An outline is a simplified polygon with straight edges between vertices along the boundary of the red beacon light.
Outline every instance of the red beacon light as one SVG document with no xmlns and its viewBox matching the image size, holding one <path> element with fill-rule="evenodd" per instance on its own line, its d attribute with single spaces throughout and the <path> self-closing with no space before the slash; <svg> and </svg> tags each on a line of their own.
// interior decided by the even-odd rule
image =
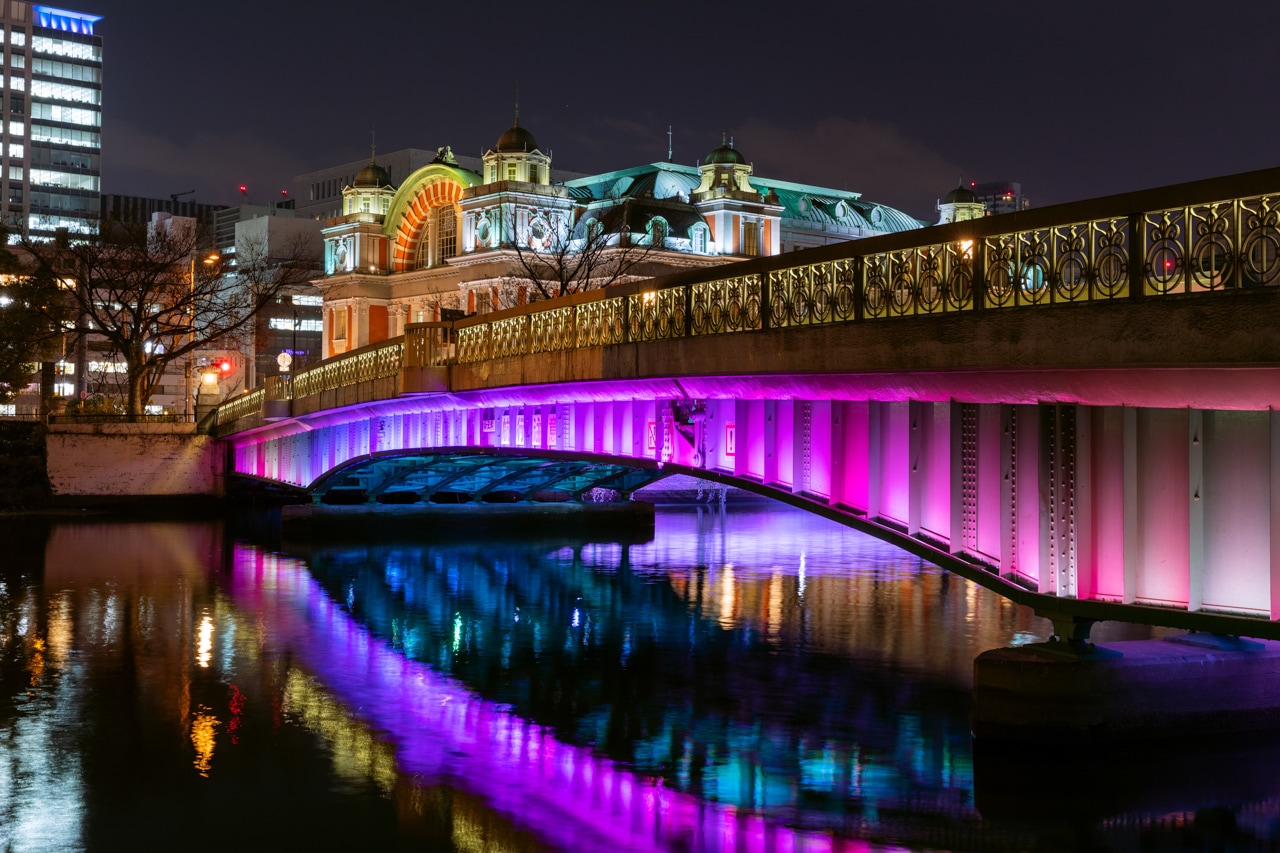
<svg viewBox="0 0 1280 853">
<path fill-rule="evenodd" d="M 223 358 L 219 361 L 217 366 L 220 374 L 225 375 L 230 373 L 233 369 L 233 365 L 230 359 Z"/>
</svg>

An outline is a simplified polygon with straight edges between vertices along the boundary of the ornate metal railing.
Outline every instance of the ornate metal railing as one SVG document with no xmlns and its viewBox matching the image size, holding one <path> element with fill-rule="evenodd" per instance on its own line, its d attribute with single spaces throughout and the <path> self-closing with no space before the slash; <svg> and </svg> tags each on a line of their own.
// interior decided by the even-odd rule
<svg viewBox="0 0 1280 853">
<path fill-rule="evenodd" d="M 872 238 L 805 253 L 848 256 L 787 265 L 784 258 L 769 260 L 774 268 L 693 282 L 660 279 L 624 288 L 634 291 L 618 297 L 615 289 L 579 298 L 571 305 L 532 306 L 522 313 L 468 324 L 458 329 L 457 361 L 462 364 L 566 349 L 748 331 L 1057 304 L 1187 295 L 1280 284 L 1280 191 L 1208 201 L 1193 197 L 1211 194 L 1215 184 L 1231 189 L 1243 179 L 1260 177 L 1271 184 L 1280 184 L 1280 169 L 1262 173 L 1080 203 L 1023 214 L 978 220 L 882 238 Z M 1134 213 L 1109 211 L 1124 204 L 1178 195 L 1183 189 L 1190 202 Z M 1054 213 L 1098 213 L 1054 222 Z M 911 240 L 936 236 L 945 238 L 910 246 Z M 1030 227 L 1006 228 L 1031 221 Z"/>
<path fill-rule="evenodd" d="M 888 321 L 900 317 L 1029 308 L 1057 304 L 1189 296 L 1280 284 L 1280 168 L 1259 172 L 883 236 L 665 278 L 635 282 L 458 323 L 412 326 L 406 337 L 341 356 L 294 375 L 290 392 L 296 398 L 366 380 L 394 376 L 404 365 L 439 366 L 626 343 L 831 324 Z M 251 412 L 258 391 L 219 407 L 219 422 Z"/>
<path fill-rule="evenodd" d="M 363 348 L 323 362 L 316 366 L 300 372 L 293 377 L 292 394 L 295 399 L 351 385 L 360 382 L 398 376 L 404 357 L 404 342 L 401 337 L 391 341 Z"/>
<path fill-rule="evenodd" d="M 265 389 L 259 388 L 220 404 L 216 411 L 217 423 L 231 423 L 240 418 L 260 413 L 266 398 Z"/>
</svg>

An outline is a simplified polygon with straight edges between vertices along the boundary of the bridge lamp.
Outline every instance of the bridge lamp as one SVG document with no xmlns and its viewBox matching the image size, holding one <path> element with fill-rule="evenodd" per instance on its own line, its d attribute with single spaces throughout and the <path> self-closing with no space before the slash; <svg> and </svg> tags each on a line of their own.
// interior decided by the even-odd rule
<svg viewBox="0 0 1280 853">
<path fill-rule="evenodd" d="M 642 303 L 646 306 L 652 306 L 656 300 L 656 291 L 643 291 L 641 295 L 642 299 Z"/>
</svg>

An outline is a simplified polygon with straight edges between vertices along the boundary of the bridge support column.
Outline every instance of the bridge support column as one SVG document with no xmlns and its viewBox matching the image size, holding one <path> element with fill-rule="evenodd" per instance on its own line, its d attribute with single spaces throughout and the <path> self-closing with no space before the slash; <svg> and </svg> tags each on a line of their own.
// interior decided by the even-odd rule
<svg viewBox="0 0 1280 853">
<path fill-rule="evenodd" d="M 1191 636 L 1193 643 L 1162 640 L 1131 641 L 1073 648 L 1071 642 L 1047 643 L 988 651 L 975 659 L 973 732 L 976 739 L 987 744 L 1018 743 L 1065 746 L 1095 744 L 1119 744 L 1272 729 L 1280 722 L 1280 642 L 1193 644 L 1198 635 Z M 1055 630 L 1079 632 L 1078 624 L 1055 619 Z"/>
</svg>

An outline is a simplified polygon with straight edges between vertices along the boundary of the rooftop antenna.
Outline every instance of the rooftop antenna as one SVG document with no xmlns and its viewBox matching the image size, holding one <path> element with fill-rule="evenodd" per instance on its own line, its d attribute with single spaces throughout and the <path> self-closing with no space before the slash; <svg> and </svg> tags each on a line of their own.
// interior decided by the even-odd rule
<svg viewBox="0 0 1280 853">
<path fill-rule="evenodd" d="M 371 164 L 375 163 L 376 153 L 376 123 L 371 126 Z"/>
<path fill-rule="evenodd" d="M 672 132 L 672 128 L 669 124 L 667 133 L 668 137 L 668 162 L 673 162 Z"/>
<path fill-rule="evenodd" d="M 515 126 L 519 127 L 519 84 L 517 80 L 516 84 L 515 101 Z"/>
</svg>

